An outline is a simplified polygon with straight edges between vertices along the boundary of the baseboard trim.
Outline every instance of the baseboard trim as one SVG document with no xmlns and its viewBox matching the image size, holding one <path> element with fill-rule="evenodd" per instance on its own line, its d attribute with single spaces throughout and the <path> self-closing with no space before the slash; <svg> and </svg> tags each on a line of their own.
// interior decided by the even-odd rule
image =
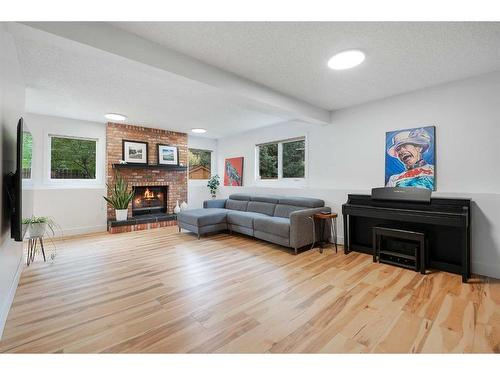
<svg viewBox="0 0 500 375">
<path fill-rule="evenodd" d="M 344 244 L 344 237 L 342 236 L 337 236 L 337 244 L 342 245 Z M 328 238 L 329 242 L 333 243 L 333 239 L 330 237 Z"/>
<path fill-rule="evenodd" d="M 500 265 L 498 264 L 492 263 L 494 264 L 479 262 L 472 261 L 471 264 L 471 270 L 473 274 L 474 274 L 500 279 Z"/>
<path fill-rule="evenodd" d="M 6 299 L 3 305 L 0 310 L 0 339 L 2 338 L 4 329 L 11 306 L 14 299 L 17 288 L 20 278 L 22 272 L 24 268 L 24 255 L 20 257 L 18 266 L 14 278 L 12 282 Z"/>
<path fill-rule="evenodd" d="M 107 231 L 107 227 L 104 223 L 104 225 L 93 226 L 64 229 L 59 231 L 55 231 L 55 237 L 66 237 L 78 235 L 83 234 L 88 234 L 102 232 Z"/>
</svg>

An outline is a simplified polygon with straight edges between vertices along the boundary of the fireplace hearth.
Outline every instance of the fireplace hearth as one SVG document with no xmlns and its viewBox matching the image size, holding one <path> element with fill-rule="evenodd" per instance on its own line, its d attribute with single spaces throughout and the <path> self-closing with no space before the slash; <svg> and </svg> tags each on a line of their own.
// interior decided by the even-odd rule
<svg viewBox="0 0 500 375">
<path fill-rule="evenodd" d="M 167 186 L 134 186 L 134 197 L 132 201 L 132 216 L 136 217 L 137 216 L 163 213 L 167 213 L 168 202 L 167 198 L 168 191 Z"/>
</svg>

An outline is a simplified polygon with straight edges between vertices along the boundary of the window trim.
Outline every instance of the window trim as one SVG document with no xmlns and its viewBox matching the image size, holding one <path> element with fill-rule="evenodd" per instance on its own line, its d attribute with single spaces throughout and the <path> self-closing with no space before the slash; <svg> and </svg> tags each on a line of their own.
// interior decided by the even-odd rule
<svg viewBox="0 0 500 375">
<path fill-rule="evenodd" d="M 34 171 L 33 164 L 34 159 L 33 156 L 34 152 L 33 151 L 33 135 L 30 131 L 24 130 L 23 131 L 23 138 L 22 142 L 23 142 L 22 148 L 23 154 L 24 154 L 24 133 L 29 134 L 31 135 L 32 139 L 32 145 L 30 165 L 30 178 L 22 178 L 22 181 L 28 186 L 33 184 L 33 169 Z M 21 156 L 23 160 L 25 155 Z M 22 159 L 21 163 L 21 165 L 23 161 Z M 22 170 L 21 173 L 22 175 Z"/>
<path fill-rule="evenodd" d="M 188 147 L 188 167 L 187 174 L 188 182 L 197 182 L 204 183 L 208 182 L 211 177 L 214 176 L 214 159 L 213 154 L 214 156 L 214 150 L 200 148 L 192 147 L 194 148 Z M 190 150 L 203 151 L 209 152 L 210 154 L 210 178 L 208 179 L 192 179 L 189 177 L 190 171 L 189 158 L 189 154 Z"/>
<path fill-rule="evenodd" d="M 267 142 L 261 143 L 255 145 L 255 162 L 256 160 L 255 177 L 256 181 L 260 183 L 273 182 L 287 181 L 288 182 L 293 181 L 302 182 L 307 180 L 308 176 L 308 143 L 307 136 L 300 136 L 296 137 L 290 138 Z M 304 141 L 304 145 L 305 149 L 304 154 L 304 177 L 283 177 L 283 143 L 297 142 L 295 141 Z M 278 144 L 278 178 L 272 178 L 262 179 L 260 176 L 260 162 L 259 147 L 261 146 L 268 145 L 271 144 Z"/>
<path fill-rule="evenodd" d="M 102 185 L 102 170 L 104 162 L 100 153 L 100 138 L 84 137 L 55 133 L 47 133 L 46 138 L 47 146 L 45 175 L 46 179 L 50 185 L 59 186 L 75 187 L 76 186 L 89 186 Z M 96 145 L 96 158 L 95 179 L 52 179 L 51 174 L 52 138 L 64 138 L 80 140 L 94 141 Z"/>
</svg>

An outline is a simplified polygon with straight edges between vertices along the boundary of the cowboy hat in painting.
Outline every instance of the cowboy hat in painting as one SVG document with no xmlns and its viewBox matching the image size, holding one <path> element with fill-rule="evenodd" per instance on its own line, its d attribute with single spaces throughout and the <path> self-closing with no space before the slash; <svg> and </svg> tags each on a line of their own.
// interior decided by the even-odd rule
<svg viewBox="0 0 500 375">
<path fill-rule="evenodd" d="M 417 145 L 422 147 L 422 153 L 425 153 L 429 147 L 431 142 L 431 137 L 429 133 L 423 128 L 416 128 L 418 129 L 405 130 L 398 133 L 392 138 L 392 144 L 389 148 L 387 152 L 389 155 L 395 158 L 398 158 L 397 149 L 400 146 L 406 144 L 412 144 Z"/>
</svg>

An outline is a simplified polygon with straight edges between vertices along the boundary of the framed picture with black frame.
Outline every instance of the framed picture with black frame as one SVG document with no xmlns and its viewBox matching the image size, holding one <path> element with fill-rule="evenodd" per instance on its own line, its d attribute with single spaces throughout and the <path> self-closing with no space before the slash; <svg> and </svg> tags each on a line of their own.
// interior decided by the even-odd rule
<svg viewBox="0 0 500 375">
<path fill-rule="evenodd" d="M 127 140 L 122 140 L 122 160 L 129 164 L 148 165 L 148 143 L 146 142 Z"/>
<path fill-rule="evenodd" d="M 161 165 L 178 165 L 179 159 L 179 154 L 178 147 L 169 145 L 159 144 L 157 145 L 158 149 L 158 164 Z"/>
</svg>

